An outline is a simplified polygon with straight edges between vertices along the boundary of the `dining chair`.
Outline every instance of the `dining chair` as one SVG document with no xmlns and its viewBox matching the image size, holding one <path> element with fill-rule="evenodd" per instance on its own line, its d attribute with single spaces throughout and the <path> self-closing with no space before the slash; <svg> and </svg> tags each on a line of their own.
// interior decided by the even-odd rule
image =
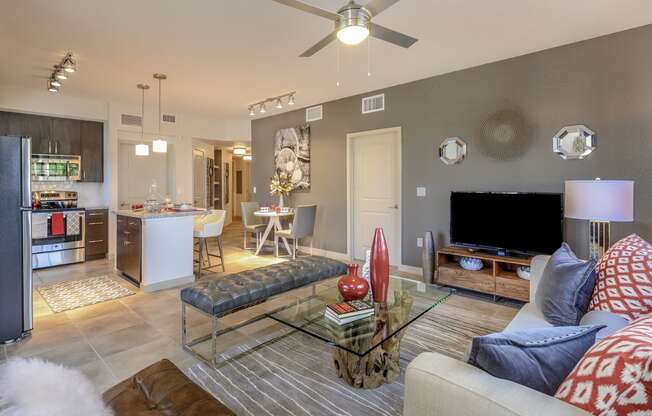
<svg viewBox="0 0 652 416">
<path fill-rule="evenodd" d="M 222 241 L 222 233 L 226 215 L 226 210 L 210 210 L 208 214 L 195 218 L 194 222 L 193 237 L 198 240 L 198 250 L 194 251 L 198 253 L 198 266 L 197 279 L 201 278 L 201 271 L 212 268 L 210 257 L 220 258 L 223 273 L 225 269 Z M 209 252 L 207 241 L 210 238 L 216 238 L 217 246 L 219 254 L 213 254 Z M 208 267 L 203 267 L 205 259 L 208 263 Z M 206 259 L 203 258 L 204 250 L 206 254 Z"/>
<path fill-rule="evenodd" d="M 244 249 L 251 249 L 256 250 L 260 242 L 261 235 L 265 228 L 265 225 L 260 217 L 255 216 L 254 213 L 260 209 L 259 202 L 241 202 L 241 208 L 243 221 L 244 235 Z M 254 234 L 256 238 L 256 247 L 251 248 L 247 246 L 247 238 L 249 234 Z"/>
<path fill-rule="evenodd" d="M 278 256 L 279 246 L 278 239 L 284 238 L 293 240 L 292 254 L 293 259 L 296 259 L 298 247 L 298 240 L 310 237 L 310 253 L 312 256 L 314 228 L 317 208 L 317 205 L 304 205 L 304 206 L 295 207 L 294 218 L 290 229 L 277 231 L 274 236 L 275 250 L 276 257 Z"/>
</svg>

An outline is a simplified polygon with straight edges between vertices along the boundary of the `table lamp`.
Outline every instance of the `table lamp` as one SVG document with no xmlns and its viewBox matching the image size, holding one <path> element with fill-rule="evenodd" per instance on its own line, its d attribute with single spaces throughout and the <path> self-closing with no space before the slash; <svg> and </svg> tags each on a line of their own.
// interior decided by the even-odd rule
<svg viewBox="0 0 652 416">
<path fill-rule="evenodd" d="M 599 260 L 610 245 L 610 222 L 633 222 L 633 202 L 634 182 L 622 180 L 597 180 L 573 180 L 565 182 L 565 201 L 564 214 L 566 218 L 589 220 L 589 250 L 591 259 Z"/>
</svg>

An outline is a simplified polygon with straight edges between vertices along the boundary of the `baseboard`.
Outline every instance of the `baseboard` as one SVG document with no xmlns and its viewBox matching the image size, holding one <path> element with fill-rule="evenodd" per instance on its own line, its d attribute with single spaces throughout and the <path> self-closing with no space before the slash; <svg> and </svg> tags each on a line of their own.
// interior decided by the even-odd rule
<svg viewBox="0 0 652 416">
<path fill-rule="evenodd" d="M 398 266 L 398 271 L 417 275 L 422 275 L 423 273 L 423 268 L 407 265 L 402 264 Z"/>
<path fill-rule="evenodd" d="M 330 258 L 344 262 L 350 262 L 351 258 L 346 253 L 342 253 L 333 251 L 326 250 L 318 248 L 313 248 L 313 254 L 321 256 Z M 310 247 L 299 246 L 299 251 L 306 253 L 310 253 Z"/>
<path fill-rule="evenodd" d="M 141 283 L 141 288 L 143 291 L 148 293 L 172 288 L 180 286 L 191 283 L 195 281 L 195 275 L 190 275 L 192 276 L 183 277 L 170 280 L 162 282 L 155 283 L 148 285 L 142 285 Z"/>
</svg>

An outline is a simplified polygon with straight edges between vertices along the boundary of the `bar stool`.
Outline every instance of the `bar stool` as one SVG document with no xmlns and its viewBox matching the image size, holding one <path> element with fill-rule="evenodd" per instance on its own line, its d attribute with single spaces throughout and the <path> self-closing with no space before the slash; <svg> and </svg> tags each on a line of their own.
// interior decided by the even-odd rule
<svg viewBox="0 0 652 416">
<path fill-rule="evenodd" d="M 244 243 L 243 245 L 245 250 L 250 249 L 256 250 L 259 246 L 262 233 L 266 226 L 260 217 L 257 217 L 253 214 L 261 208 L 258 202 L 242 202 L 241 205 L 244 233 Z M 255 235 L 256 239 L 256 247 L 252 248 L 247 246 L 247 238 L 250 233 Z"/>
<path fill-rule="evenodd" d="M 225 271 L 224 258 L 222 244 L 222 234 L 226 213 L 224 210 L 210 210 L 208 214 L 200 217 L 196 217 L 194 223 L 193 237 L 198 239 L 199 247 L 195 252 L 198 252 L 198 269 L 197 278 L 200 279 L 202 269 L 209 269 L 213 267 L 210 260 L 210 257 L 220 258 L 223 273 Z M 207 241 L 210 238 L 216 238 L 219 255 L 215 254 L 209 253 Z M 203 267 L 204 260 L 203 255 L 204 250 L 206 253 L 206 259 L 208 263 L 208 267 Z"/>
</svg>

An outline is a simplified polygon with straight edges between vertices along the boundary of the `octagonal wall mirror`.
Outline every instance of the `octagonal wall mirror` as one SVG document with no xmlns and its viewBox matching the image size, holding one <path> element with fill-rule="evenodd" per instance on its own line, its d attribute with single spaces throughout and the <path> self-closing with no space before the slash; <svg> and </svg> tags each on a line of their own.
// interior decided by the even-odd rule
<svg viewBox="0 0 652 416">
<path fill-rule="evenodd" d="M 457 137 L 452 137 L 444 140 L 439 146 L 439 157 L 442 162 L 447 165 L 452 165 L 461 163 L 465 159 L 467 151 L 467 146 L 465 142 L 461 139 Z"/>
<path fill-rule="evenodd" d="M 563 159 L 568 160 L 576 160 L 583 159 L 590 155 L 597 147 L 597 138 L 595 133 L 590 129 L 584 125 L 564 126 L 553 138 L 553 151 Z"/>
</svg>

